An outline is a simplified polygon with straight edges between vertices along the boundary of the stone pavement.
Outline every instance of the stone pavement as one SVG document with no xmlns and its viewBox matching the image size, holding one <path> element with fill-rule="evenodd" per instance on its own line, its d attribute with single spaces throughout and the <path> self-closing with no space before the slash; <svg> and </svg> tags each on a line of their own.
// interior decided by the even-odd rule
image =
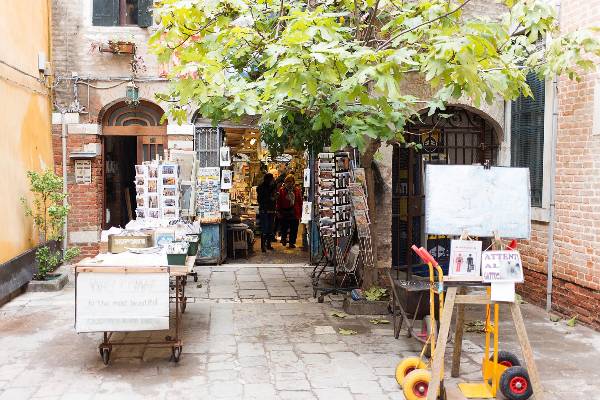
<svg viewBox="0 0 600 400">
<path fill-rule="evenodd" d="M 331 315 L 339 305 L 339 298 L 330 298 L 323 304 L 316 303 L 305 286 L 310 270 L 301 266 L 290 267 L 225 265 L 216 267 L 203 267 L 199 283 L 189 282 L 188 293 L 194 297 L 183 318 L 183 353 L 179 363 L 169 362 L 170 350 L 148 346 L 114 348 L 110 366 L 104 366 L 97 352 L 100 334 L 75 334 L 74 329 L 74 289 L 72 283 L 60 293 L 26 293 L 0 308 L 0 400 L 41 399 L 200 399 L 370 399 L 403 399 L 394 377 L 395 366 L 404 357 L 414 355 L 421 349 L 415 340 L 404 337 L 394 340 L 391 325 L 372 325 L 368 316 L 338 318 Z M 596 399 L 600 389 L 600 370 L 597 366 L 600 353 L 600 334 L 580 326 L 569 328 L 563 322 L 551 323 L 541 309 L 525 303 L 523 312 L 548 399 Z M 461 378 L 479 380 L 483 335 L 467 332 Z M 511 326 L 504 321 L 501 325 L 503 349 L 518 351 Z M 468 311 L 467 318 L 482 319 L 483 309 Z M 153 335 L 142 332 L 126 335 L 147 341 Z M 357 335 L 345 336 L 338 333 L 339 328 L 356 330 Z M 447 383 L 450 387 L 456 380 L 449 379 Z M 507 310 L 500 315 L 508 317 Z"/>
</svg>

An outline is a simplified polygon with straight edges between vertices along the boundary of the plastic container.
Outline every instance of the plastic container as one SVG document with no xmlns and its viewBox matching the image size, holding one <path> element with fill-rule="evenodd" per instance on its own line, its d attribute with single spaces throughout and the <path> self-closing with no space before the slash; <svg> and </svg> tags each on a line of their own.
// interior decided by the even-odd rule
<svg viewBox="0 0 600 400">
<path fill-rule="evenodd" d="M 188 243 L 188 250 L 187 255 L 189 256 L 193 256 L 197 255 L 198 250 L 199 246 L 200 234 L 187 234 L 186 236 L 186 240 Z"/>
<path fill-rule="evenodd" d="M 186 260 L 187 256 L 187 252 L 183 254 L 167 254 L 168 265 L 185 265 Z"/>
</svg>

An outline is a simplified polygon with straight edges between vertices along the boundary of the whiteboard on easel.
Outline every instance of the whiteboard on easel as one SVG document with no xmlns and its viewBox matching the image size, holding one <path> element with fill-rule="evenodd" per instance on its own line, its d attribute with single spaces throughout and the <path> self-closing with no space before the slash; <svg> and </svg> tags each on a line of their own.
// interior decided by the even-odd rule
<svg viewBox="0 0 600 400">
<path fill-rule="evenodd" d="M 169 329 L 169 272 L 149 273 L 128 273 L 82 272 L 77 274 L 76 281 L 76 314 L 75 323 L 77 332 L 128 331 L 163 330 Z"/>
<path fill-rule="evenodd" d="M 493 167 L 486 169 L 482 166 L 458 165 L 441 165 L 427 164 L 425 176 L 425 230 L 427 234 L 452 235 L 461 235 L 466 232 L 471 236 L 492 237 L 495 232 L 501 237 L 510 238 L 529 239 L 531 227 L 530 181 L 528 168 Z"/>
</svg>

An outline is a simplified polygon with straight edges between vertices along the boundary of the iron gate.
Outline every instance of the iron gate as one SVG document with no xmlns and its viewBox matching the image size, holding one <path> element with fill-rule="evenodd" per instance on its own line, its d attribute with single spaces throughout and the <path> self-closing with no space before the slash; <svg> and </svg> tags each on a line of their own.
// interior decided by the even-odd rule
<svg viewBox="0 0 600 400">
<path fill-rule="evenodd" d="M 450 238 L 445 236 L 424 236 L 424 187 L 423 182 L 425 165 L 429 163 L 459 165 L 484 164 L 496 165 L 497 161 L 497 150 L 498 146 L 495 129 L 483 117 L 459 107 L 449 107 L 442 113 L 437 113 L 431 116 L 422 116 L 420 122 L 407 125 L 405 131 L 406 143 L 413 143 L 420 146 L 395 145 L 393 153 L 392 198 L 392 265 L 399 270 L 406 270 L 409 276 L 412 271 L 412 266 L 420 262 L 410 249 L 411 244 L 426 247 L 442 265 L 448 265 L 450 246 Z"/>
</svg>

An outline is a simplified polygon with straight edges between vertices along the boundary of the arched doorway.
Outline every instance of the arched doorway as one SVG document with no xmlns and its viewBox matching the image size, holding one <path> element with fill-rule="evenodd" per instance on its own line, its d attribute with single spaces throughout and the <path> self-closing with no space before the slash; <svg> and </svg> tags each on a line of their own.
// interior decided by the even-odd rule
<svg viewBox="0 0 600 400">
<path fill-rule="evenodd" d="M 499 128 L 495 128 L 491 120 L 477 113 L 458 106 L 453 106 L 430 116 L 422 115 L 420 121 L 406 125 L 405 131 L 406 142 L 412 142 L 420 146 L 395 145 L 393 155 L 392 198 L 392 263 L 394 267 L 405 266 L 409 273 L 413 265 L 418 262 L 410 247 L 413 243 L 425 247 L 442 263 L 449 259 L 449 248 L 450 238 L 442 236 L 426 236 L 424 230 L 424 202 L 425 198 L 424 187 L 424 177 L 425 165 L 429 163 L 442 164 L 464 165 L 489 163 L 496 166 L 498 155 L 498 134 Z"/>
<path fill-rule="evenodd" d="M 164 156 L 164 152 L 167 145 L 166 122 L 160 123 L 164 112 L 158 105 L 142 99 L 137 106 L 133 107 L 123 101 L 119 101 L 107 107 L 101 118 L 103 138 L 104 178 L 104 205 L 103 230 L 115 226 L 125 226 L 133 217 L 133 213 L 136 207 L 135 202 L 135 165 Z"/>
</svg>

